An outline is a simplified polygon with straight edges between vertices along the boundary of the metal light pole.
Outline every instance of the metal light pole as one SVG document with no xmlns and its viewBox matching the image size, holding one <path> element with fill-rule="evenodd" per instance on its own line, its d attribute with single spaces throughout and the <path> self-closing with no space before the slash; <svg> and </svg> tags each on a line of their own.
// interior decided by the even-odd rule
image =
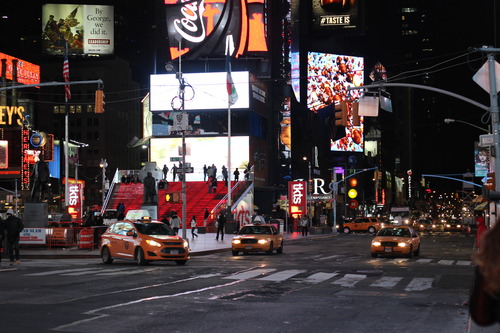
<svg viewBox="0 0 500 333">
<path fill-rule="evenodd" d="M 181 170 L 182 180 L 182 193 L 181 197 L 182 203 L 182 238 L 185 239 L 187 238 L 187 228 L 186 224 L 187 220 L 186 213 L 187 215 L 186 202 L 186 163 L 185 158 L 186 154 L 185 131 L 184 127 L 181 132 L 182 132 L 182 166 Z M 183 78 L 182 71 L 182 56 L 180 52 L 179 57 L 179 68 L 178 77 L 180 89 L 181 109 L 183 116 L 185 116 L 185 82 Z M 179 39 L 179 52 L 181 49 L 181 39 Z"/>
<path fill-rule="evenodd" d="M 101 159 L 99 166 L 102 168 L 102 205 L 104 208 L 105 196 L 105 190 L 106 178 L 105 171 L 106 173 L 106 168 L 108 165 L 106 159 Z"/>
<path fill-rule="evenodd" d="M 311 216 L 309 217 L 312 218 L 312 202 L 311 183 L 312 179 L 311 168 L 311 163 L 305 155 L 303 158 L 303 160 L 308 162 L 308 180 L 307 184 L 308 204 L 308 210 L 307 214 Z"/>
</svg>

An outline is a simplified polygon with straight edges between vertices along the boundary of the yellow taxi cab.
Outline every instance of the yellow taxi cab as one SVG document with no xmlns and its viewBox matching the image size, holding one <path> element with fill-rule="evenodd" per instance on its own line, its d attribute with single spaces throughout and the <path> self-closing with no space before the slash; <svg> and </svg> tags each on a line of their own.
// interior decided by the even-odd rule
<svg viewBox="0 0 500 333">
<path fill-rule="evenodd" d="M 174 261 L 179 265 L 184 265 L 189 258 L 189 246 L 188 242 L 175 234 L 175 232 L 166 225 L 164 223 L 146 218 L 135 220 L 128 220 L 113 222 L 101 237 L 100 250 L 102 262 L 106 264 L 111 264 L 115 258 L 136 260 L 138 265 L 144 265 L 152 261 Z"/>
<path fill-rule="evenodd" d="M 360 231 L 372 233 L 372 234 L 384 227 L 384 224 L 379 221 L 377 217 L 365 217 L 361 218 L 357 218 L 352 221 L 346 222 L 343 223 L 343 229 L 344 233 L 348 233 L 356 231 Z"/>
<path fill-rule="evenodd" d="M 245 253 L 252 252 L 265 252 L 268 254 L 272 254 L 275 249 L 277 253 L 283 253 L 283 236 L 274 225 L 268 224 L 250 224 L 242 227 L 232 241 L 232 255 L 235 256 L 241 252 Z"/>
<path fill-rule="evenodd" d="M 375 258 L 379 255 L 404 255 L 410 258 L 414 255 L 418 256 L 420 253 L 420 238 L 417 232 L 411 226 L 395 226 L 391 227 L 387 227 L 380 229 L 372 241 L 371 246 L 371 255 Z"/>
</svg>

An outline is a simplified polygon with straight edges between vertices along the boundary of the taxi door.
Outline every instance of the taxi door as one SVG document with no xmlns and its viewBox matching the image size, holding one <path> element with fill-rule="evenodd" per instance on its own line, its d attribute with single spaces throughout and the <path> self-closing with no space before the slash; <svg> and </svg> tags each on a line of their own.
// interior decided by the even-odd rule
<svg viewBox="0 0 500 333">
<path fill-rule="evenodd" d="M 364 229 L 366 225 L 367 220 L 365 219 L 355 219 L 353 225 L 353 231 L 357 231 L 364 230 Z"/>
<path fill-rule="evenodd" d="M 134 254 L 134 247 L 135 239 L 134 235 L 136 235 L 135 229 L 133 225 L 129 222 L 123 222 L 123 227 L 120 233 L 121 239 L 120 238 L 121 248 L 121 256 L 128 258 L 133 258 Z"/>
</svg>

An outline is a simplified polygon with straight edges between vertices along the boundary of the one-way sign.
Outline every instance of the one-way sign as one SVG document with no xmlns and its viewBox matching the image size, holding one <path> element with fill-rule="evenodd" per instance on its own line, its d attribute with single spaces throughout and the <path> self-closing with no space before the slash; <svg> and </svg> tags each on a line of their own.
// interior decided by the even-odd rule
<svg viewBox="0 0 500 333">
<path fill-rule="evenodd" d="M 480 135 L 480 139 L 479 146 L 484 147 L 489 147 L 494 146 L 494 135 L 492 134 L 486 134 L 484 135 Z"/>
</svg>

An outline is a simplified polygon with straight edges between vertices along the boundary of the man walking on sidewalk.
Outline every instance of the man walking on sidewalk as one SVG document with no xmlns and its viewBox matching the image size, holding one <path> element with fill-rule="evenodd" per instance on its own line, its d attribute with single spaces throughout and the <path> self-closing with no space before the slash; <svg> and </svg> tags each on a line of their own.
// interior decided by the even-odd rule
<svg viewBox="0 0 500 333">
<path fill-rule="evenodd" d="M 7 249 L 9 253 L 10 265 L 12 265 L 15 263 L 20 264 L 19 249 L 19 244 L 20 232 L 24 229 L 24 225 L 18 217 L 14 215 L 14 211 L 12 209 L 8 209 L 6 215 L 7 213 L 7 218 L 5 221 L 5 228 L 7 232 Z"/>
<path fill-rule="evenodd" d="M 217 231 L 216 240 L 220 239 L 219 238 L 219 232 L 221 236 L 221 238 L 222 242 L 223 241 L 224 235 L 224 229 L 226 221 L 224 214 L 221 212 L 217 220 Z"/>
</svg>

